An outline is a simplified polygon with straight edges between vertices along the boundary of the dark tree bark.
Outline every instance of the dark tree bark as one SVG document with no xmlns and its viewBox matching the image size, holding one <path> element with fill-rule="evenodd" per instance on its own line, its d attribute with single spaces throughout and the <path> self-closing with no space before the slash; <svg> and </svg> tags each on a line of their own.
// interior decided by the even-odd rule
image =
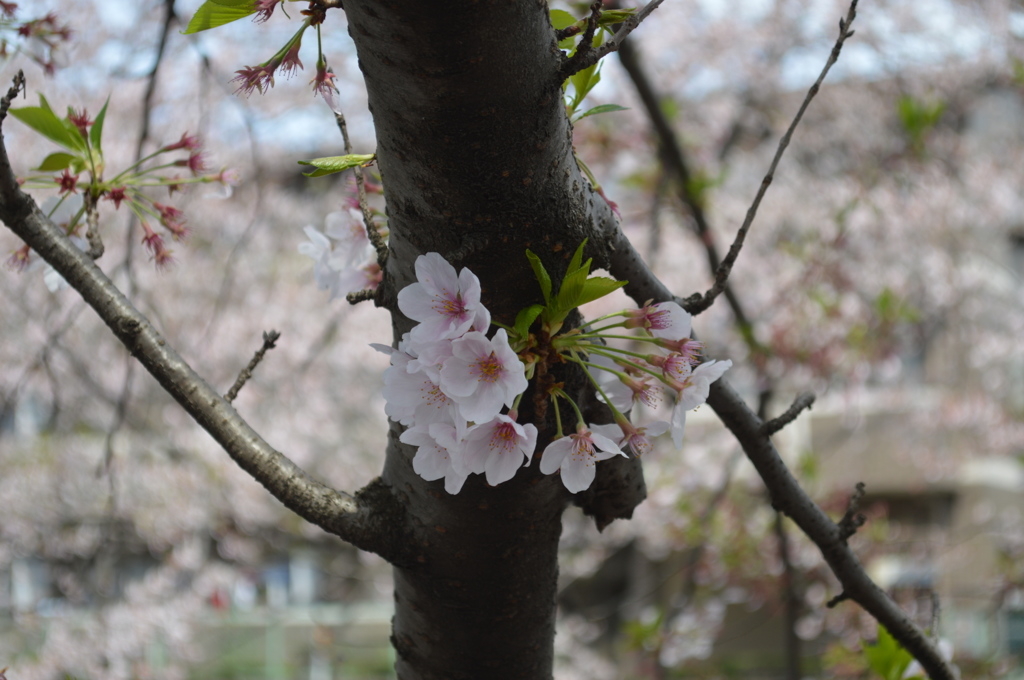
<svg viewBox="0 0 1024 680">
<path fill-rule="evenodd" d="M 557 47 L 546 2 L 391 2 L 347 2 L 345 9 L 365 79 L 377 136 L 377 157 L 387 199 L 390 253 L 380 302 L 394 313 L 396 339 L 412 325 L 396 311 L 396 292 L 412 282 L 415 257 L 428 252 L 439 252 L 458 269 L 467 266 L 482 279 L 483 299 L 496 320 L 510 324 L 518 310 L 542 299 L 524 252 L 530 247 L 558 280 L 576 246 L 590 236 L 588 255 L 606 261 L 601 230 L 608 234 L 616 227 L 608 207 L 583 178 L 573 157 L 571 129 L 565 113 L 559 73 L 565 60 Z M 416 522 L 416 562 L 395 566 L 395 614 L 393 632 L 399 678 L 549 678 L 552 674 L 557 554 L 561 514 L 569 498 L 557 476 L 541 476 L 534 466 L 498 488 L 488 488 L 480 475 L 472 477 L 458 496 L 446 495 L 439 482 L 426 483 L 410 468 L 414 449 L 397 442 L 398 428 L 392 429 L 383 480 L 394 488 Z M 619 466 L 625 476 L 604 474 L 589 497 L 600 525 L 629 514 L 644 494 L 638 466 Z M 540 421 L 539 452 L 550 440 L 554 429 Z"/>
</svg>

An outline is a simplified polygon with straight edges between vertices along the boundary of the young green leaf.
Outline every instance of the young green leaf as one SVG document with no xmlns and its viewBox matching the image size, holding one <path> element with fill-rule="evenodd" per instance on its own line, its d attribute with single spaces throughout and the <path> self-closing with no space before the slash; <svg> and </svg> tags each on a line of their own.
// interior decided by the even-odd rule
<svg viewBox="0 0 1024 680">
<path fill-rule="evenodd" d="M 599 105 L 592 108 L 575 118 L 576 121 L 580 120 L 589 116 L 610 112 L 628 110 L 628 107 L 624 107 L 616 104 L 602 104 L 604 105 Z"/>
<path fill-rule="evenodd" d="M 44 97 L 40 95 L 41 105 L 37 107 L 26 107 L 9 110 L 13 116 L 40 134 L 66 148 L 73 150 L 84 150 L 84 143 L 76 128 L 73 134 L 65 125 L 63 120 L 55 114 Z"/>
<path fill-rule="evenodd" d="M 598 27 L 607 28 L 623 22 L 630 17 L 637 13 L 637 8 L 625 8 L 627 9 L 609 10 L 603 10 L 598 21 Z"/>
<path fill-rule="evenodd" d="M 551 24 L 555 30 L 563 30 L 576 23 L 576 19 L 570 14 L 563 10 L 554 9 L 549 11 Z M 561 49 L 572 49 L 575 40 L 575 36 L 570 36 L 560 41 L 557 46 Z"/>
<path fill-rule="evenodd" d="M 569 273 L 564 277 L 553 307 L 563 314 L 562 318 L 570 311 L 579 305 L 579 300 L 589 273 L 588 269 L 580 268 Z"/>
<path fill-rule="evenodd" d="M 573 84 L 574 90 L 573 100 L 569 108 L 574 112 L 584 100 L 587 95 L 600 81 L 600 61 L 582 70 L 570 77 L 569 81 Z"/>
<path fill-rule="evenodd" d="M 80 157 L 64 152 L 55 152 L 46 157 L 40 165 L 34 170 L 45 172 L 60 171 L 71 166 L 77 160 L 81 162 Z"/>
<path fill-rule="evenodd" d="M 355 167 L 368 165 L 375 160 L 375 154 L 348 154 L 350 155 L 317 158 L 307 161 L 298 161 L 299 164 L 315 166 L 317 169 L 311 172 L 302 174 L 308 177 L 318 177 L 336 173 Z"/>
<path fill-rule="evenodd" d="M 584 248 L 586 246 L 588 239 L 585 239 L 578 247 L 574 253 L 567 269 L 567 273 L 572 273 L 581 268 L 582 257 Z M 589 264 L 587 270 L 589 273 Z"/>
<path fill-rule="evenodd" d="M 254 0 L 207 0 L 196 11 L 183 34 L 192 34 L 218 27 L 246 17 L 252 14 L 256 11 Z"/>
<path fill-rule="evenodd" d="M 514 328 L 519 337 L 524 339 L 528 337 L 530 327 L 537 318 L 545 309 L 544 305 L 534 304 L 523 309 L 518 313 L 515 321 Z"/>
<path fill-rule="evenodd" d="M 90 143 L 93 149 L 97 150 L 101 150 L 102 133 L 105 116 L 109 102 L 109 95 L 106 101 L 96 118 L 90 130 Z"/>
<path fill-rule="evenodd" d="M 879 624 L 878 629 L 878 641 L 873 645 L 864 646 L 864 653 L 872 670 L 885 680 L 901 680 L 912 659 L 910 653 L 900 646 L 884 627 Z"/>
<path fill-rule="evenodd" d="M 605 277 L 591 277 L 585 281 L 583 287 L 576 304 L 579 306 L 598 299 L 626 285 L 628 282 L 617 281 L 613 279 Z"/>
<path fill-rule="evenodd" d="M 550 21 L 553 27 L 557 30 L 562 30 L 574 24 L 577 20 L 567 11 L 556 9 L 549 10 Z"/>
<path fill-rule="evenodd" d="M 538 257 L 527 248 L 526 255 L 529 261 L 540 286 L 546 304 L 550 304 L 551 300 L 552 280 Z"/>
</svg>

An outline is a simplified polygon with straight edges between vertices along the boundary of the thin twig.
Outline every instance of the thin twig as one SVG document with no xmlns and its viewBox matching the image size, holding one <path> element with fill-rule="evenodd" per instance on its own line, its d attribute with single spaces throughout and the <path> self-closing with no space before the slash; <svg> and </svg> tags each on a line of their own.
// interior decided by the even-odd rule
<svg viewBox="0 0 1024 680">
<path fill-rule="evenodd" d="M 586 62 L 590 54 L 594 51 L 593 38 L 601 15 L 602 1 L 598 0 L 590 4 L 590 14 L 587 19 L 586 28 L 574 54 L 565 61 L 560 72 L 567 74 L 562 79 L 585 69 L 587 66 L 577 68 L 577 64 Z M 556 38 L 560 41 L 576 32 L 565 35 L 568 31 L 556 32 Z"/>
<path fill-rule="evenodd" d="M 620 61 L 632 80 L 650 120 L 653 130 L 659 141 L 662 164 L 675 176 L 679 198 L 688 207 L 698 238 L 706 253 L 709 267 L 712 273 L 718 270 L 722 260 L 715 242 L 714 231 L 710 225 L 700 198 L 693 189 L 692 175 L 685 151 L 662 107 L 663 96 L 658 93 L 644 69 L 634 46 L 628 40 L 618 51 Z M 732 311 L 742 337 L 747 341 L 751 352 L 764 351 L 753 336 L 751 323 L 748 315 L 731 285 L 727 284 L 722 292 Z"/>
<path fill-rule="evenodd" d="M 358 201 L 362 214 L 367 235 L 376 252 L 377 264 L 383 269 L 388 256 L 388 247 L 375 225 L 369 208 L 365 185 L 365 178 L 362 166 L 357 166 L 353 168 L 356 180 Z M 352 154 L 352 148 L 344 115 L 339 111 L 335 111 L 335 117 L 337 125 L 342 135 L 346 154 Z"/>
<path fill-rule="evenodd" d="M 229 403 L 233 402 L 244 385 L 252 376 L 254 370 L 262 360 L 267 351 L 276 347 L 276 341 L 280 338 L 280 333 L 274 329 L 263 333 L 263 345 L 254 355 L 247 366 L 241 371 L 237 379 L 224 398 Z"/>
<path fill-rule="evenodd" d="M 789 471 L 771 440 L 761 432 L 763 422 L 731 387 L 724 377 L 711 384 L 707 403 L 738 440 L 770 492 L 773 506 L 793 519 L 800 528 L 821 550 L 824 558 L 843 586 L 844 593 L 834 603 L 851 598 L 887 628 L 900 643 L 918 660 L 934 680 L 954 680 L 957 674 L 924 633 L 870 578 L 845 540 L 841 540 L 840 527 L 819 508 Z M 615 235 L 614 249 L 608 269 L 617 279 L 629 281 L 624 291 L 640 305 L 647 300 L 662 302 L 673 299 L 672 293 L 649 269 L 626 238 L 620 232 Z"/>
<path fill-rule="evenodd" d="M 24 73 L 20 68 L 13 79 L 13 83 L 4 97 L 0 101 L 0 123 L 5 119 L 11 104 L 19 92 L 23 92 L 27 96 Z"/>
<path fill-rule="evenodd" d="M 610 39 L 601 45 L 588 51 L 580 56 L 579 50 L 575 56 L 566 60 L 559 72 L 558 81 L 559 85 L 567 78 L 597 63 L 605 56 L 617 50 L 629 34 L 635 30 L 664 0 L 652 0 L 635 14 L 631 15 L 619 25 L 620 27 Z"/>
<path fill-rule="evenodd" d="M 815 400 L 815 394 L 808 392 L 804 392 L 797 396 L 797 397 L 786 411 L 777 417 L 764 423 L 760 429 L 761 433 L 766 436 L 770 436 L 776 433 L 795 420 L 802 411 L 810 409 Z"/>
<path fill-rule="evenodd" d="M 858 482 L 855 487 L 855 490 L 848 503 L 847 509 L 843 517 L 837 524 L 839 528 L 841 540 L 845 543 L 866 521 L 866 516 L 859 512 L 860 507 L 860 503 L 865 495 L 866 487 L 863 482 Z"/>
<path fill-rule="evenodd" d="M 818 78 L 809 90 L 788 129 L 780 140 L 776 153 L 728 253 L 716 272 L 714 284 L 703 296 L 697 293 L 687 298 L 682 306 L 694 316 L 709 308 L 718 295 L 724 290 L 729 276 L 742 247 L 747 233 L 755 218 L 760 204 L 769 186 L 772 182 L 778 165 L 791 140 L 793 134 L 809 105 L 818 92 L 827 74 L 838 58 L 845 41 L 855 33 L 849 28 L 856 16 L 857 0 L 852 0 L 847 16 L 839 22 L 840 28 L 839 35 L 827 61 Z"/>
<path fill-rule="evenodd" d="M 362 290 L 351 292 L 346 295 L 346 301 L 353 305 L 367 301 L 373 301 L 377 299 L 377 289 L 362 289 Z"/>
</svg>

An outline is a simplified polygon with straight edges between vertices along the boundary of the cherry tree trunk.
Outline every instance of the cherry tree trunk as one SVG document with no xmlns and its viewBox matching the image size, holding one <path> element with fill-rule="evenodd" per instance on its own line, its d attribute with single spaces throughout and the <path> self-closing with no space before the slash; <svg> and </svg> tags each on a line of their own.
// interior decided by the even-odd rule
<svg viewBox="0 0 1024 680">
<path fill-rule="evenodd" d="M 468 267 L 481 278 L 484 301 L 496 321 L 511 324 L 518 309 L 543 300 L 524 253 L 527 247 L 539 255 L 557 282 L 575 248 L 589 236 L 588 255 L 602 262 L 614 224 L 607 206 L 581 175 L 573 157 L 570 125 L 565 115 L 559 71 L 565 59 L 557 47 L 544 0 L 432 2 L 405 0 L 346 1 L 345 9 L 367 87 L 377 138 L 377 158 L 385 189 L 390 232 L 390 254 L 382 287 L 382 304 L 392 310 L 396 339 L 412 325 L 396 310 L 396 293 L 414 280 L 414 259 L 427 252 L 438 252 L 457 268 Z M 413 448 L 399 443 L 400 427 L 393 424 L 383 477 L 407 508 L 415 557 L 395 567 L 395 612 L 393 638 L 401 680 L 550 678 L 552 674 L 558 543 L 563 510 L 570 498 L 557 476 L 542 476 L 534 464 L 500 487 L 488 487 L 481 475 L 472 476 L 457 496 L 446 494 L 441 481 L 425 482 L 412 471 Z M 534 412 L 530 389 L 524 398 L 520 419 L 538 423 L 538 456 L 553 435 L 553 419 Z M 602 523 L 630 513 L 643 479 L 628 464 L 633 491 L 618 510 L 584 507 Z"/>
</svg>

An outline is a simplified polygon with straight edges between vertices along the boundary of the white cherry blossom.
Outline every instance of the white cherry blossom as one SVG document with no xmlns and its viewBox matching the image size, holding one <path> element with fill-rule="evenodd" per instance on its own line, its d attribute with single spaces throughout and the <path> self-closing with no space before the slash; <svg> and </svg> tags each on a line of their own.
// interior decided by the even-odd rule
<svg viewBox="0 0 1024 680">
<path fill-rule="evenodd" d="M 494 486 L 512 478 L 518 469 L 530 463 L 536 446 L 537 428 L 532 424 L 521 425 L 508 415 L 498 415 L 489 422 L 474 426 L 468 432 L 464 441 L 464 463 L 472 473 L 485 473 L 488 484 Z"/>
<path fill-rule="evenodd" d="M 482 333 L 473 331 L 452 342 L 452 357 L 446 361 L 441 371 L 441 389 L 458 404 L 459 413 L 467 420 L 480 423 L 489 421 L 501 411 L 502 406 L 512 406 L 514 399 L 525 390 L 528 384 L 525 375 L 525 366 L 509 345 L 506 331 L 499 328 L 493 339 L 489 339 Z"/>
<path fill-rule="evenodd" d="M 490 314 L 480 301 L 481 289 L 479 279 L 465 267 L 457 276 L 454 268 L 439 253 L 428 253 L 417 258 L 415 268 L 418 282 L 405 287 L 398 293 L 398 305 L 403 314 L 418 323 L 411 331 L 412 340 L 414 344 L 457 338 L 472 330 L 485 331 L 490 327 Z"/>
<path fill-rule="evenodd" d="M 626 456 L 614 441 L 606 436 L 580 425 L 576 433 L 555 440 L 546 447 L 540 462 L 540 471 L 544 474 L 552 474 L 556 471 L 560 471 L 563 484 L 572 493 L 578 493 L 590 487 L 596 475 L 596 462 L 610 458 L 616 455 Z"/>
<path fill-rule="evenodd" d="M 429 425 L 418 424 L 402 433 L 399 440 L 404 443 L 417 446 L 417 452 L 413 459 L 413 469 L 419 476 L 428 481 L 444 478 L 446 491 L 450 494 L 457 494 L 461 489 L 469 473 L 461 463 L 461 447 L 458 430 L 455 425 L 443 423 L 434 423 Z"/>
<path fill-rule="evenodd" d="M 681 448 L 682 439 L 686 420 L 686 412 L 694 409 L 706 402 L 710 389 L 710 384 L 722 376 L 732 365 L 731 360 L 722 361 L 710 360 L 700 365 L 683 381 L 679 382 L 677 400 L 672 412 L 670 426 L 671 436 L 677 448 Z"/>
</svg>

